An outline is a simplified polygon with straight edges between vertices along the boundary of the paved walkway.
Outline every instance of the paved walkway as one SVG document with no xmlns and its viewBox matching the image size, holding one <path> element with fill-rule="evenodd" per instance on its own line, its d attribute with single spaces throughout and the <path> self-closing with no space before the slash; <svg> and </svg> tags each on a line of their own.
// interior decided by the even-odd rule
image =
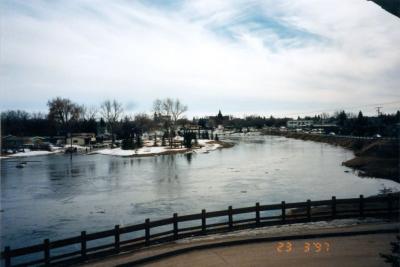
<svg viewBox="0 0 400 267">
<path fill-rule="evenodd" d="M 203 267 L 214 266 L 329 266 L 338 266 L 342 267 L 349 266 L 390 266 L 385 264 L 379 253 L 390 253 L 390 242 L 395 240 L 395 233 L 389 234 L 378 234 L 323 238 L 287 240 L 281 242 L 264 242 L 207 249 L 194 251 L 170 257 L 166 257 L 159 260 L 140 265 L 156 267 L 177 266 Z M 302 228 L 286 226 L 279 228 L 282 230 L 272 234 L 268 231 L 264 232 L 259 229 L 248 231 L 243 234 L 232 234 L 213 237 L 211 236 L 173 243 L 153 247 L 134 252 L 116 256 L 100 261 L 87 264 L 85 266 L 101 267 L 106 266 L 133 266 L 132 263 L 145 258 L 182 249 L 204 245 L 234 241 L 279 236 L 312 234 L 379 230 L 388 229 L 398 229 L 398 223 L 370 223 L 363 225 L 355 225 L 343 227 Z"/>
<path fill-rule="evenodd" d="M 394 240 L 393 234 L 383 234 L 381 235 L 370 235 L 347 237 L 327 238 L 293 241 L 289 243 L 292 247 L 291 252 L 286 252 L 284 247 L 281 253 L 277 251 L 278 246 L 283 244 L 289 246 L 286 242 L 279 244 L 279 242 L 253 244 L 203 250 L 163 259 L 143 266 L 154 267 L 189 267 L 245 266 L 272 266 L 270 267 L 294 266 L 298 267 L 303 266 L 342 266 L 358 266 L 362 267 L 385 266 L 383 258 L 379 257 L 379 252 L 384 252 L 386 253 L 390 251 L 390 241 Z M 316 250 L 320 244 L 323 248 L 320 250 Z"/>
</svg>

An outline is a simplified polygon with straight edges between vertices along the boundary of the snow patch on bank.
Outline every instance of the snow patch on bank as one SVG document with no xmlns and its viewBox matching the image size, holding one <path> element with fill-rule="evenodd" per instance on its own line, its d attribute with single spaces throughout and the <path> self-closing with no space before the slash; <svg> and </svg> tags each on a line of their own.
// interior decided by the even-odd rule
<svg viewBox="0 0 400 267">
<path fill-rule="evenodd" d="M 135 156 L 140 155 L 159 154 L 164 153 L 170 151 L 180 151 L 187 150 L 183 148 L 173 149 L 172 149 L 165 147 L 143 147 L 138 149 L 132 150 L 124 150 L 120 148 L 108 149 L 104 149 L 98 150 L 93 152 L 93 154 L 97 153 L 98 154 L 108 155 L 117 156 Z"/>
<path fill-rule="evenodd" d="M 199 153 L 207 153 L 211 151 L 215 150 L 223 146 L 217 143 L 213 143 L 212 141 L 208 140 L 198 140 L 198 144 L 202 147 L 200 148 L 194 149 L 194 152 Z"/>
<path fill-rule="evenodd" d="M 133 150 L 124 150 L 120 148 L 106 149 L 102 149 L 89 153 L 92 154 L 99 154 L 117 156 L 126 156 L 157 155 L 166 153 L 181 152 L 187 152 L 206 153 L 219 148 L 223 146 L 214 142 L 210 140 L 204 140 L 200 139 L 202 140 L 198 140 L 198 145 L 199 143 L 200 148 L 194 148 L 188 151 L 186 148 L 171 148 L 167 146 L 157 146 L 159 147 L 147 146 Z"/>
<path fill-rule="evenodd" d="M 11 154 L 0 158 L 6 159 L 4 158 L 22 157 L 40 156 L 45 155 L 53 154 L 62 152 L 62 150 L 46 151 L 39 150 L 33 151 L 25 150 L 25 152 L 20 152 L 13 154 Z"/>
</svg>

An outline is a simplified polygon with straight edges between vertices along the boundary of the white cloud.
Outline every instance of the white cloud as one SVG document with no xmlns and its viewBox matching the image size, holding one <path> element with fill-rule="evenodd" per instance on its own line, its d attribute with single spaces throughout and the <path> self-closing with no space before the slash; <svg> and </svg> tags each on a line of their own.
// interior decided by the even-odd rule
<svg viewBox="0 0 400 267">
<path fill-rule="evenodd" d="M 96 103 L 106 98 L 114 97 L 128 104 L 134 102 L 138 111 L 148 110 L 154 97 L 179 97 L 191 107 L 191 114 L 222 108 L 231 113 L 262 113 L 312 110 L 330 107 L 360 106 L 371 103 L 389 102 L 400 99 L 399 87 L 400 77 L 394 75 L 400 72 L 400 31 L 400 20 L 370 2 L 358 0 L 317 1 L 305 0 L 290 1 L 261 1 L 185 1 L 177 10 L 123 1 L 71 2 L 4 2 L 1 27 L 0 67 L 3 106 L 29 109 L 41 107 L 45 109 L 47 99 L 59 95 L 71 98 L 82 103 Z M 264 22 L 251 17 L 255 9 L 269 20 Z M 286 31 L 290 36 L 283 37 L 279 34 Z M 254 30 L 255 26 L 262 25 L 262 29 Z M 309 35 L 318 36 L 315 41 Z M 250 22 L 243 23 L 244 18 Z"/>
</svg>

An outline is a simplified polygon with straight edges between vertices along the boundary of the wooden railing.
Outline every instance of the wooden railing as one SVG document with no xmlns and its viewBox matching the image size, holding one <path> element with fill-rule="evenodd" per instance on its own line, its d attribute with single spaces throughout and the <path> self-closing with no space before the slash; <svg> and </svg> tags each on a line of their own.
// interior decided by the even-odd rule
<svg viewBox="0 0 400 267">
<path fill-rule="evenodd" d="M 117 224 L 113 229 L 92 233 L 82 231 L 80 235 L 60 240 L 52 241 L 45 239 L 42 244 L 14 249 L 7 246 L 2 253 L 2 257 L 6 266 L 27 266 L 31 265 L 40 266 L 68 265 L 123 252 L 130 251 L 152 245 L 189 237 L 252 228 L 288 224 L 337 219 L 374 217 L 381 218 L 398 218 L 399 210 L 399 199 L 391 195 L 380 197 L 364 198 L 361 194 L 359 198 L 337 199 L 333 197 L 329 200 L 288 203 L 283 202 L 271 205 L 261 205 L 257 203 L 253 206 L 233 209 L 231 205 L 227 210 L 208 212 L 202 209 L 202 213 L 179 216 L 175 212 L 171 218 L 153 221 L 146 219 L 144 223 L 121 227 Z M 67 247 L 75 244 L 75 250 L 56 254 L 54 250 Z M 103 240 L 109 243 L 99 245 L 89 246 L 87 242 Z M 164 227 L 170 225 L 170 230 L 159 232 L 153 230 L 158 227 Z M 240 218 L 235 221 L 234 217 L 239 215 L 243 218 L 244 213 L 251 217 L 246 219 Z M 221 221 L 207 223 L 207 219 L 217 218 Z M 180 227 L 179 223 L 186 223 L 191 222 L 191 226 Z M 137 234 L 144 233 L 133 238 L 127 238 L 128 234 Z M 35 254 L 36 258 L 32 259 Z"/>
</svg>

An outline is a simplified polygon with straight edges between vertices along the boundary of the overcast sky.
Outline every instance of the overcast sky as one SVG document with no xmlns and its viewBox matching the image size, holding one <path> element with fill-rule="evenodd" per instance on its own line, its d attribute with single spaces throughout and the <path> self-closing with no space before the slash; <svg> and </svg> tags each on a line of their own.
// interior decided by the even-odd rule
<svg viewBox="0 0 400 267">
<path fill-rule="evenodd" d="M 388 13 L 372 2 L 364 0 L 297 0 L 229 1 L 225 0 L 177 1 L 170 0 L 122 1 L 4 1 L 0 2 L 1 22 L 0 58 L 1 92 L 1 109 L 23 109 L 31 111 L 46 111 L 46 100 L 58 96 L 67 97 L 81 104 L 95 105 L 108 98 L 114 98 L 123 103 L 129 113 L 150 112 L 154 98 L 177 97 L 189 106 L 188 116 L 217 113 L 220 108 L 224 114 L 242 115 L 246 114 L 281 115 L 303 114 L 316 111 L 331 111 L 342 108 L 364 109 L 366 113 L 374 111 L 374 104 L 385 103 L 383 111 L 390 112 L 400 108 L 400 19 Z"/>
</svg>

